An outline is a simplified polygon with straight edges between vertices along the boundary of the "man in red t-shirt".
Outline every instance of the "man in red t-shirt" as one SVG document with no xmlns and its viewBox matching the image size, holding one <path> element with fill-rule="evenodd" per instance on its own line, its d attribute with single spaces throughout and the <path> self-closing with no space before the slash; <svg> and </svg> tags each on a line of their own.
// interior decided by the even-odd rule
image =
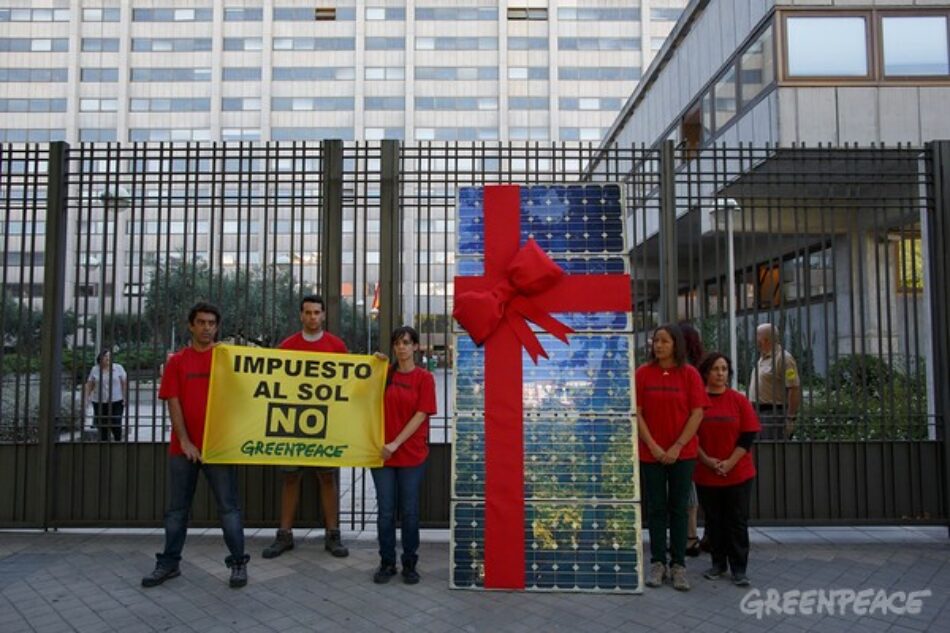
<svg viewBox="0 0 950 633">
<path fill-rule="evenodd" d="M 308 295 L 301 300 L 300 309 L 301 330 L 280 343 L 279 348 L 288 350 L 333 353 L 347 353 L 346 345 L 341 339 L 324 330 L 325 306 L 323 298 L 317 295 Z M 273 558 L 294 547 L 292 527 L 298 504 L 303 471 L 302 467 L 282 467 L 283 477 L 280 526 L 273 543 L 263 550 L 263 558 Z M 348 557 L 348 550 L 342 543 L 338 522 L 338 467 L 318 467 L 314 469 L 319 483 L 321 503 L 326 527 L 325 534 L 325 549 L 336 557 Z"/>
<path fill-rule="evenodd" d="M 220 310 L 210 303 L 200 302 L 191 307 L 188 318 L 191 341 L 189 345 L 170 357 L 163 371 L 159 395 L 167 404 L 173 430 L 169 450 L 169 501 L 164 518 L 165 544 L 163 552 L 158 555 L 155 569 L 141 580 L 144 587 L 153 587 L 180 575 L 180 562 L 187 531 L 187 525 L 199 473 L 203 472 L 216 500 L 225 541 L 230 553 L 225 562 L 231 570 L 229 585 L 235 589 L 247 585 L 246 565 L 249 559 L 244 550 L 244 537 L 235 466 L 204 464 L 200 461 L 214 342 L 220 323 Z"/>
</svg>

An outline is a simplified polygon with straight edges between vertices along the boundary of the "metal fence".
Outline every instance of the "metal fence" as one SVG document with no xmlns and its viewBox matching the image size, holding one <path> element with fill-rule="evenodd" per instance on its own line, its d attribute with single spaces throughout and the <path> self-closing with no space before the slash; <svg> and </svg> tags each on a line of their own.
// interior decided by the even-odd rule
<svg viewBox="0 0 950 633">
<path fill-rule="evenodd" d="M 775 323 L 801 370 L 803 405 L 795 440 L 762 440 L 756 449 L 760 472 L 754 510 L 760 522 L 947 521 L 945 416 L 948 301 L 931 271 L 946 261 L 946 188 L 941 177 L 950 164 L 939 149 L 721 148 L 694 150 L 519 144 L 324 143 L 0 146 L 2 380 L 0 392 L 0 525 L 157 525 L 162 517 L 165 486 L 165 445 L 171 427 L 156 393 L 165 355 L 185 341 L 184 311 L 199 296 L 221 304 L 223 335 L 248 344 L 271 345 L 298 328 L 297 300 L 306 291 L 322 291 L 328 302 L 329 330 L 340 333 L 353 351 L 386 350 L 392 325 L 407 321 L 421 330 L 424 358 L 437 376 L 439 411 L 430 428 L 432 449 L 422 506 L 425 525 L 447 526 L 453 381 L 451 323 L 455 246 L 455 196 L 459 186 L 495 183 L 622 182 L 634 278 L 634 312 L 641 358 L 651 329 L 661 321 L 690 320 L 702 334 L 706 348 L 732 352 L 740 386 L 747 386 L 755 356 L 755 325 Z M 108 347 L 130 375 L 121 441 L 103 439 L 85 405 L 82 387 L 101 347 Z M 240 475 L 249 525 L 277 524 L 279 477 L 270 469 L 248 467 Z M 341 525 L 360 529 L 376 516 L 372 487 L 361 469 L 341 472 Z M 305 480 L 300 525 L 320 523 L 316 486 Z M 213 502 L 202 494 L 196 505 L 196 521 L 214 522 Z"/>
</svg>

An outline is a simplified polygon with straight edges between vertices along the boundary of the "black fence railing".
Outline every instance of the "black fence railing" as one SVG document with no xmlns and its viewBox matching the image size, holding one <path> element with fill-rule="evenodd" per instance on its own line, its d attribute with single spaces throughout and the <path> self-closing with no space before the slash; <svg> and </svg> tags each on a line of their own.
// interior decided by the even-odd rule
<svg viewBox="0 0 950 633">
<path fill-rule="evenodd" d="M 426 525 L 447 526 L 454 373 L 451 315 L 455 261 L 455 203 L 458 187 L 494 183 L 621 182 L 630 249 L 638 359 L 643 360 L 649 333 L 663 320 L 688 320 L 701 332 L 705 347 L 733 355 L 741 390 L 754 378 L 756 325 L 775 324 L 784 346 L 797 360 L 803 400 L 792 440 L 778 434 L 760 442 L 756 518 L 774 522 L 871 521 L 946 521 L 947 505 L 945 470 L 944 350 L 947 325 L 945 299 L 929 270 L 947 257 L 940 231 L 945 193 L 934 184 L 946 168 L 932 149 L 712 148 L 705 150 L 564 145 L 437 143 L 325 143 L 0 146 L 0 258 L 3 346 L 0 352 L 0 525 L 153 525 L 160 522 L 164 500 L 164 449 L 171 427 L 156 390 L 165 356 L 184 341 L 184 309 L 199 296 L 224 308 L 223 335 L 243 343 L 270 346 L 298 328 L 297 300 L 304 291 L 321 291 L 328 299 L 330 329 L 341 334 L 352 351 L 386 350 L 390 328 L 405 321 L 421 330 L 424 359 L 437 376 L 439 410 L 431 426 L 432 453 L 422 506 Z M 129 374 L 129 391 L 118 441 L 103 438 L 82 391 L 98 350 L 106 347 Z M 277 524 L 278 476 L 267 468 L 245 468 L 241 476 L 249 524 Z M 359 530 L 375 517 L 373 489 L 361 469 L 341 472 L 341 523 Z M 316 489 L 306 482 L 301 524 L 320 523 Z M 51 296 L 63 306 L 58 324 L 43 316 Z M 195 509 L 198 521 L 215 516 L 209 499 Z M 62 266 L 45 251 L 64 243 Z"/>
</svg>

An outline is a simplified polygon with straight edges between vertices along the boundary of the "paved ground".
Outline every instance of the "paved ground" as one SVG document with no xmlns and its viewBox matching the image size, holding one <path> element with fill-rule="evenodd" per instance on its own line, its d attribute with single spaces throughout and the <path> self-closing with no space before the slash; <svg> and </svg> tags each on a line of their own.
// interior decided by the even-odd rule
<svg viewBox="0 0 950 633">
<path fill-rule="evenodd" d="M 667 586 L 637 595 L 528 594 L 448 590 L 448 547 L 445 532 L 425 532 L 420 565 L 423 582 L 409 587 L 396 580 L 382 587 L 369 581 L 377 558 L 372 534 L 350 535 L 351 557 L 335 560 L 322 550 L 322 541 L 313 534 L 291 552 L 275 560 L 262 560 L 258 553 L 269 541 L 270 532 L 249 531 L 250 585 L 238 591 L 227 588 L 223 543 L 215 530 L 193 532 L 186 547 L 182 576 L 148 591 L 139 586 L 141 576 L 152 568 L 153 554 L 162 542 L 158 531 L 0 532 L 0 633 L 43 632 L 156 631 L 209 633 L 231 631 L 435 631 L 704 631 L 950 631 L 950 542 L 946 528 L 840 528 L 754 530 L 750 572 L 757 595 L 723 581 L 711 582 L 700 578 L 707 561 L 698 558 L 689 569 L 694 590 L 684 595 Z M 872 590 L 903 606 L 902 592 L 929 590 L 932 595 L 921 598 L 919 615 L 884 614 L 882 605 L 858 616 L 851 605 L 830 615 L 806 615 L 786 601 L 791 615 L 769 614 L 760 619 L 742 612 L 741 604 L 753 609 L 772 590 L 785 601 L 791 590 Z"/>
</svg>

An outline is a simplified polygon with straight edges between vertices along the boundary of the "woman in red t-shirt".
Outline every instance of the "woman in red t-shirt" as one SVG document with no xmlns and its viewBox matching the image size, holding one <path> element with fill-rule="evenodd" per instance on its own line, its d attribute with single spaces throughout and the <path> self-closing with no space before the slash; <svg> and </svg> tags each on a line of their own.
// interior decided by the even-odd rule
<svg viewBox="0 0 950 633">
<path fill-rule="evenodd" d="M 419 493 L 428 454 L 428 419 L 436 410 L 435 384 L 431 373 L 415 365 L 414 356 L 419 349 L 419 335 L 413 327 L 403 326 L 395 330 L 391 337 L 391 345 L 396 361 L 389 369 L 384 401 L 385 417 L 385 444 L 381 451 L 385 461 L 383 467 L 371 469 L 376 491 L 378 509 L 377 526 L 381 563 L 373 578 L 375 583 L 386 583 L 397 573 L 395 523 L 397 502 L 400 512 L 403 554 L 401 558 L 403 580 L 408 584 L 419 583 L 420 577 L 416 569 L 419 540 Z"/>
<path fill-rule="evenodd" d="M 726 575 L 727 567 L 731 569 L 733 583 L 739 586 L 749 586 L 750 582 L 746 574 L 749 548 L 748 519 L 753 482 L 756 472 L 751 453 L 752 444 L 761 427 L 758 419 L 746 396 L 728 387 L 733 371 L 730 359 L 721 353 L 712 352 L 699 365 L 712 404 L 706 410 L 698 432 L 699 444 L 699 463 L 694 474 L 699 498 L 705 517 L 706 531 L 710 538 L 712 566 L 703 576 L 712 581 Z"/>
<path fill-rule="evenodd" d="M 651 567 L 647 575 L 646 584 L 651 587 L 659 587 L 669 575 L 675 588 L 682 591 L 690 590 L 685 568 L 685 557 L 687 538 L 687 506 L 696 460 L 697 443 L 695 434 L 703 415 L 703 410 L 709 403 L 699 372 L 686 362 L 686 344 L 678 326 L 668 324 L 655 329 L 652 339 L 650 361 L 637 369 L 635 378 L 641 471 L 648 512 L 647 519 L 650 536 Z M 670 533 L 671 566 L 668 574 L 666 566 L 668 525 Z"/>
</svg>

